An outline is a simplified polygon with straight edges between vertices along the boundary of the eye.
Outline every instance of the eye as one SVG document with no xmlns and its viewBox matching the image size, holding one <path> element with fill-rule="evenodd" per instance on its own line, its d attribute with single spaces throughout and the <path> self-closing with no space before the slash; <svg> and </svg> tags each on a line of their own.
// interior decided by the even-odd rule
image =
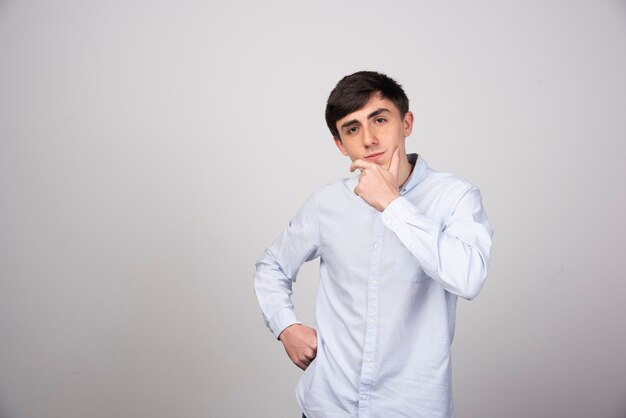
<svg viewBox="0 0 626 418">
<path fill-rule="evenodd" d="M 350 126 L 346 131 L 347 134 L 351 135 L 355 134 L 358 130 L 358 127 L 356 126 Z"/>
<path fill-rule="evenodd" d="M 375 123 L 378 124 L 382 124 L 386 122 L 386 119 L 382 117 L 379 117 L 375 119 Z"/>
</svg>

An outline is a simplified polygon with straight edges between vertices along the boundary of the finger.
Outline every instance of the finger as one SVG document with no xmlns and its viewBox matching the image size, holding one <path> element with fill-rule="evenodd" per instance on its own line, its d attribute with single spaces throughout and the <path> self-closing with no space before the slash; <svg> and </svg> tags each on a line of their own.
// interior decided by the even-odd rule
<svg viewBox="0 0 626 418">
<path fill-rule="evenodd" d="M 353 172 L 358 169 L 362 172 L 365 170 L 365 167 L 360 164 L 357 164 L 356 161 L 352 163 L 350 167 L 350 172 Z"/>
<path fill-rule="evenodd" d="M 312 363 L 316 356 L 315 352 L 314 354 L 304 355 L 297 359 L 298 360 L 293 362 L 302 369 L 305 369 Z"/>
<path fill-rule="evenodd" d="M 316 357 L 315 353 L 314 355 L 310 356 L 306 356 L 306 358 L 302 360 L 301 359 L 301 363 L 305 365 L 305 366 L 309 366 L 314 360 Z"/>
<path fill-rule="evenodd" d="M 376 164 L 362 160 L 358 159 L 353 162 L 350 167 L 350 171 L 352 172 L 356 170 L 356 169 L 360 169 L 362 172 L 364 169 L 371 168 L 375 168 Z"/>
<path fill-rule="evenodd" d="M 400 152 L 399 148 L 396 147 L 392 155 L 388 171 L 397 179 L 398 177 L 400 162 Z"/>
<path fill-rule="evenodd" d="M 310 360 L 308 360 L 307 356 L 301 355 L 297 355 L 292 358 L 292 362 L 298 367 L 304 370 L 310 364 Z"/>
</svg>

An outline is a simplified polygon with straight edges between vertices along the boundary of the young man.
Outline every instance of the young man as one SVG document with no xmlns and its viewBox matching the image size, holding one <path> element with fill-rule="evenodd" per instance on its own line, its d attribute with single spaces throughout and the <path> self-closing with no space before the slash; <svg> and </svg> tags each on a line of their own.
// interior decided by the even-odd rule
<svg viewBox="0 0 626 418">
<path fill-rule="evenodd" d="M 321 187 L 308 200 L 257 263 L 254 286 L 267 325 L 283 345 L 292 362 L 305 371 L 296 389 L 298 402 L 308 418 L 368 417 L 377 418 L 417 417 L 432 418 L 454 416 L 451 388 L 450 352 L 454 331 L 457 296 L 472 300 L 477 295 L 485 279 L 490 258 L 492 230 L 483 209 L 479 190 L 464 179 L 430 169 L 422 157 L 405 151 L 405 138 L 411 134 L 414 119 L 403 89 L 387 76 L 373 72 L 359 72 L 343 78 L 331 93 L 326 107 L 326 120 L 338 150 L 352 161 L 350 169 L 358 175 Z M 320 280 L 316 306 L 316 329 L 303 325 L 295 316 L 290 296 L 297 273 L 302 263 L 320 257 Z"/>
</svg>

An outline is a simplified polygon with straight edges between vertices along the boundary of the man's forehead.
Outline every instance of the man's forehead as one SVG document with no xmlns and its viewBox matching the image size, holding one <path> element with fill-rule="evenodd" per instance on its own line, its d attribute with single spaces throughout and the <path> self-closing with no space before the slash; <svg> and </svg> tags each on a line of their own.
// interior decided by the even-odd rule
<svg viewBox="0 0 626 418">
<path fill-rule="evenodd" d="M 373 93 L 368 100 L 362 107 L 355 111 L 345 116 L 337 121 L 337 125 L 340 126 L 346 121 L 356 119 L 366 119 L 373 112 L 380 109 L 386 110 L 392 112 L 394 111 L 399 112 L 397 108 L 393 102 L 385 98 L 379 93 Z"/>
</svg>

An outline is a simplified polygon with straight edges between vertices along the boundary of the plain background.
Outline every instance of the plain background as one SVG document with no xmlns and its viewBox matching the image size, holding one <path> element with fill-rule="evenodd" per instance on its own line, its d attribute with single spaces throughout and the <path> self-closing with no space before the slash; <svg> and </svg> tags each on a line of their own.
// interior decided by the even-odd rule
<svg viewBox="0 0 626 418">
<path fill-rule="evenodd" d="M 485 289 L 474 302 L 460 301 L 453 362 L 455 404 L 459 418 L 504 417 L 626 418 L 625 246 L 626 226 L 626 3 L 614 0 L 472 1 L 290 1 L 4 1 L 0 1 L 0 414 L 1 418 L 166 417 L 299 417 L 294 388 L 300 373 L 264 325 L 252 288 L 254 262 L 304 201 L 318 186 L 348 175 L 349 162 L 336 151 L 322 118 L 327 94 L 342 76 L 364 68 L 386 72 L 406 88 L 417 121 L 407 149 L 421 153 L 433 168 L 462 175 L 480 187 L 495 234 L 493 259 Z M 299 318 L 312 325 L 317 269 L 315 263 L 303 269 L 294 290 Z"/>
</svg>

